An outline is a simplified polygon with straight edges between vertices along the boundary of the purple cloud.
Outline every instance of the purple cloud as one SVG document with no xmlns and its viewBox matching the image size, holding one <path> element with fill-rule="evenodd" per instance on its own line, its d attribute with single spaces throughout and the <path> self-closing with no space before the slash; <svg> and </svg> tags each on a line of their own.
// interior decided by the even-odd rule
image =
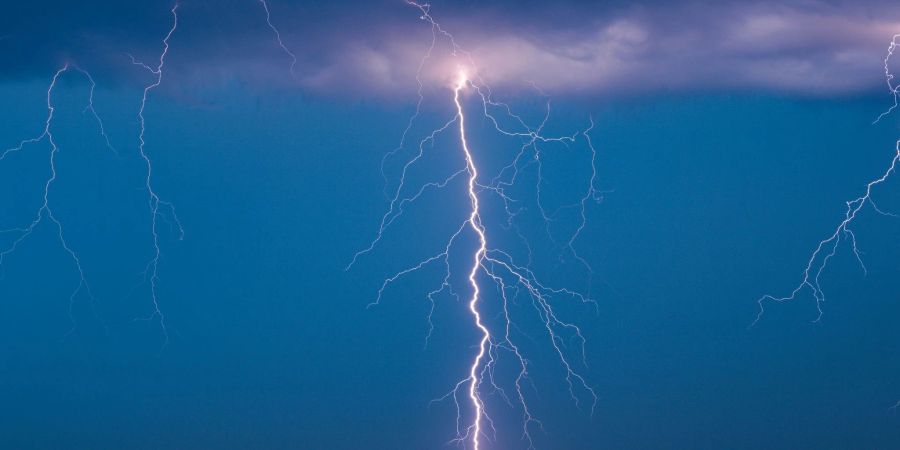
<svg viewBox="0 0 900 450">
<path fill-rule="evenodd" d="M 532 82 L 551 92 L 606 93 L 670 90 L 769 90 L 807 95 L 847 95 L 883 87 L 883 58 L 892 36 L 900 31 L 900 12 L 894 8 L 839 6 L 813 2 L 784 3 L 725 3 L 705 8 L 697 4 L 675 4 L 654 8 L 639 6 L 591 13 L 589 6 L 573 6 L 584 9 L 583 19 L 576 23 L 551 22 L 542 27 L 539 16 L 506 17 L 492 27 L 490 18 L 451 16 L 445 28 L 452 31 L 459 42 L 471 51 L 481 75 L 494 86 Z M 411 73 L 417 66 L 430 37 L 428 26 L 420 23 L 418 32 L 398 33 L 383 29 L 374 36 L 344 42 L 336 49 L 338 55 L 302 81 L 315 89 L 345 88 L 349 85 L 382 92 L 409 90 Z M 423 73 L 426 79 L 440 84 L 453 76 L 454 68 L 466 63 L 439 50 Z M 433 8 L 433 15 L 439 19 L 441 11 Z M 413 31 L 412 22 L 401 25 Z M 384 27 L 398 27 L 395 22 Z"/>
</svg>

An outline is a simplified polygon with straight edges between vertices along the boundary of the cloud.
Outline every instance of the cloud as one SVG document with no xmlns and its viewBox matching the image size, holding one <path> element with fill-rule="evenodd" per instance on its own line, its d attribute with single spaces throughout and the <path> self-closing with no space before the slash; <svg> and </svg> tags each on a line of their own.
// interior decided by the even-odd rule
<svg viewBox="0 0 900 450">
<path fill-rule="evenodd" d="M 612 2 L 599 7 L 593 2 L 438 2 L 430 13 L 471 53 L 481 76 L 495 86 L 522 86 L 531 82 L 553 93 L 606 94 L 693 90 L 761 90 L 814 96 L 851 95 L 883 89 L 883 60 L 890 38 L 900 31 L 900 11 L 886 2 L 834 2 L 799 0 L 794 1 L 718 2 L 712 5 L 695 2 Z M 289 62 L 275 45 L 257 0 L 207 2 L 183 0 L 178 33 L 172 38 L 171 69 L 182 83 L 214 85 L 233 82 L 235 78 L 269 87 L 297 87 L 320 94 L 395 96 L 415 91 L 415 72 L 431 40 L 430 25 L 419 19 L 419 11 L 400 0 L 314 4 L 269 0 L 273 22 L 299 60 L 296 79 L 288 75 Z M 149 59 L 158 52 L 159 40 L 169 24 L 168 6 L 157 1 L 123 2 L 91 0 L 86 3 L 23 2 L 6 13 L 0 52 L 10 55 L 0 61 L 5 78 L 44 75 L 62 59 L 83 60 L 122 76 L 134 76 L 120 55 L 127 50 Z M 456 67 L 467 62 L 452 55 L 445 41 L 439 41 L 422 73 L 427 86 L 439 86 L 455 76 Z"/>
<path fill-rule="evenodd" d="M 454 35 L 471 50 L 483 76 L 493 84 L 533 82 L 547 90 L 592 93 L 605 93 L 672 90 L 767 90 L 808 95 L 845 95 L 881 89 L 884 83 L 882 63 L 890 38 L 900 31 L 900 16 L 895 8 L 861 7 L 810 2 L 782 3 L 722 3 L 708 7 L 693 3 L 671 3 L 664 6 L 638 6 L 592 12 L 588 6 L 573 6 L 584 9 L 579 22 L 540 22 L 541 15 L 520 15 L 520 25 L 507 15 L 496 27 L 482 16 L 469 27 L 465 18 L 454 17 L 452 23 L 459 26 Z M 411 52 L 398 50 L 408 46 L 407 40 L 384 39 L 375 51 L 393 57 L 392 62 L 407 67 L 415 67 L 417 61 Z M 349 56 L 345 61 L 334 61 L 344 73 L 365 72 L 368 67 Z M 369 80 L 382 90 L 395 88 L 381 76 Z M 432 10 L 437 18 L 440 11 Z M 399 55 L 410 55 L 404 60 Z"/>
</svg>

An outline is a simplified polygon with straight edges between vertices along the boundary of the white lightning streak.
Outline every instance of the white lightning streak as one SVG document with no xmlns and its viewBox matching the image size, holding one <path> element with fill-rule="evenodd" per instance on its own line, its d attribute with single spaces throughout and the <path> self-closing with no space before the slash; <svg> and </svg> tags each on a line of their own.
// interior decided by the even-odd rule
<svg viewBox="0 0 900 450">
<path fill-rule="evenodd" d="M 473 317 L 475 324 L 482 334 L 479 344 L 479 350 L 472 363 L 469 374 L 469 385 L 468 394 L 475 411 L 475 418 L 471 428 L 472 443 L 475 450 L 479 450 L 479 439 L 481 435 L 481 426 L 483 403 L 478 393 L 477 388 L 480 382 L 478 370 L 486 351 L 486 345 L 491 338 L 491 334 L 482 322 L 481 316 L 477 306 L 479 299 L 480 290 L 476 277 L 487 250 L 487 240 L 481 218 L 480 213 L 478 196 L 475 191 L 477 182 L 478 172 L 472 155 L 468 147 L 465 130 L 465 117 L 459 96 L 462 89 L 466 86 L 467 80 L 463 74 L 454 90 L 454 101 L 457 110 L 459 127 L 459 135 L 467 166 L 469 172 L 468 191 L 472 209 L 468 221 L 471 228 L 478 236 L 479 246 L 474 255 L 474 261 L 468 277 L 473 291 L 469 305 L 469 309 Z"/>
<path fill-rule="evenodd" d="M 81 260 L 65 239 L 62 223 L 57 219 L 50 204 L 50 190 L 57 177 L 56 158 L 60 150 L 52 132 L 52 125 L 55 111 L 52 101 L 52 95 L 57 82 L 60 76 L 74 66 L 67 63 L 54 74 L 46 92 L 47 115 L 42 133 L 38 137 L 22 140 L 17 146 L 5 150 L 0 156 L 0 161 L 4 160 L 10 154 L 21 151 L 26 145 L 40 142 L 46 139 L 50 146 L 49 161 L 49 168 L 50 174 L 44 183 L 42 203 L 37 211 L 34 219 L 24 227 L 3 230 L 4 233 L 18 233 L 18 235 L 7 248 L 0 251 L 0 265 L 1 267 L 6 257 L 13 253 L 24 240 L 30 236 L 46 216 L 56 226 L 58 238 L 62 247 L 72 259 L 79 275 L 79 282 L 69 298 L 69 314 L 71 323 L 74 331 L 75 322 L 73 311 L 75 299 L 83 288 L 87 293 L 93 307 L 94 297 L 87 282 Z M 91 84 L 88 103 L 86 110 L 90 109 L 98 123 L 104 138 L 106 138 L 102 123 L 93 108 L 93 99 L 94 85 L 93 80 L 87 72 L 76 67 L 74 68 L 86 76 Z"/>
<path fill-rule="evenodd" d="M 48 112 L 43 131 L 39 136 L 21 141 L 17 146 L 4 150 L 0 155 L 0 162 L 12 154 L 21 151 L 26 145 L 40 142 L 46 139 L 51 147 L 49 164 L 50 174 L 44 185 L 43 202 L 32 222 L 23 227 L 0 231 L 4 233 L 19 233 L 10 245 L 0 251 L 0 266 L 6 257 L 13 253 L 24 240 L 31 235 L 45 217 L 55 224 L 62 248 L 72 257 L 79 274 L 79 283 L 70 297 L 69 309 L 74 328 L 74 318 L 72 310 L 76 298 L 83 289 L 90 298 L 93 307 L 94 297 L 87 282 L 82 264 L 77 254 L 65 239 L 62 223 L 56 218 L 50 204 L 50 189 L 57 178 L 56 157 L 60 151 L 51 129 L 55 111 L 52 101 L 52 95 L 57 82 L 61 75 L 70 70 L 75 70 L 83 74 L 90 84 L 88 102 L 83 111 L 90 114 L 95 119 L 106 146 L 114 154 L 118 155 L 107 134 L 104 124 L 93 105 L 96 83 L 90 73 L 75 65 L 67 63 L 55 73 L 46 94 L 47 108 Z M 184 232 L 172 204 L 162 200 L 154 189 L 152 181 L 153 169 L 151 160 L 145 149 L 145 111 L 150 92 L 161 84 L 165 61 L 169 48 L 169 41 L 177 27 L 178 18 L 177 13 L 178 3 L 171 8 L 173 23 L 163 40 L 163 49 L 155 67 L 138 61 L 133 56 L 129 55 L 133 64 L 146 70 L 153 75 L 152 82 L 144 87 L 138 114 L 140 129 L 138 137 L 139 143 L 139 155 L 146 166 L 144 182 L 148 195 L 148 204 L 151 216 L 151 229 L 153 248 L 153 256 L 147 264 L 143 275 L 149 278 L 153 311 L 146 320 L 158 319 L 165 338 L 165 343 L 169 343 L 169 335 L 164 315 L 161 310 L 157 293 L 158 273 L 161 251 L 159 243 L 158 222 L 160 218 L 173 220 L 181 238 Z M 162 211 L 161 207 L 168 209 L 168 216 Z"/>
<path fill-rule="evenodd" d="M 793 300 L 805 289 L 809 289 L 816 303 L 817 316 L 812 322 L 818 322 L 823 316 L 823 304 L 825 296 L 820 283 L 820 278 L 830 259 L 835 255 L 842 240 L 847 240 L 850 244 L 851 250 L 864 272 L 866 271 L 856 240 L 856 236 L 850 227 L 867 204 L 878 214 L 895 217 L 897 216 L 880 208 L 872 197 L 874 188 L 884 183 L 895 171 L 900 160 L 900 139 L 895 143 L 895 153 L 888 166 L 881 176 L 867 183 L 862 195 L 846 203 L 844 217 L 830 235 L 818 243 L 807 262 L 801 281 L 789 294 L 781 297 L 767 294 L 758 299 L 759 311 L 750 327 L 759 322 L 765 312 L 765 302 L 770 301 L 781 303 Z M 900 94 L 900 85 L 893 85 L 894 75 L 889 68 L 890 60 L 898 44 L 899 34 L 893 36 L 888 48 L 884 63 L 885 78 L 893 99 L 893 103 L 888 110 L 879 115 L 873 123 L 878 122 L 885 116 L 897 108 Z"/>
<path fill-rule="evenodd" d="M 297 63 L 297 56 L 291 51 L 290 51 L 283 41 L 279 30 L 273 25 L 268 4 L 266 0 L 259 0 L 259 2 L 262 6 L 264 10 L 266 18 L 266 23 L 274 35 L 276 44 L 281 48 L 281 50 L 291 58 L 290 73 L 292 77 L 296 77 L 295 71 L 295 67 Z"/>
<path fill-rule="evenodd" d="M 162 42 L 163 49 L 159 57 L 157 65 L 153 67 L 138 61 L 131 57 L 132 63 L 149 71 L 154 77 L 153 81 L 144 87 L 138 115 L 140 124 L 139 143 L 139 153 L 146 166 L 145 187 L 148 193 L 148 203 L 151 215 L 151 228 L 153 248 L 153 255 L 146 267 L 145 273 L 149 278 L 153 311 L 145 320 L 158 319 L 164 335 L 166 345 L 169 341 L 169 334 L 165 316 L 160 308 L 157 292 L 158 270 L 161 254 L 158 229 L 158 220 L 162 214 L 160 210 L 161 205 L 168 208 L 179 232 L 179 238 L 183 238 L 184 231 L 178 219 L 172 204 L 161 199 L 154 189 L 152 181 L 153 168 L 151 160 L 145 149 L 145 111 L 150 91 L 162 84 L 163 71 L 167 54 L 169 50 L 169 40 L 176 30 L 178 25 L 177 2 L 171 10 L 173 21 L 172 25 Z"/>
</svg>

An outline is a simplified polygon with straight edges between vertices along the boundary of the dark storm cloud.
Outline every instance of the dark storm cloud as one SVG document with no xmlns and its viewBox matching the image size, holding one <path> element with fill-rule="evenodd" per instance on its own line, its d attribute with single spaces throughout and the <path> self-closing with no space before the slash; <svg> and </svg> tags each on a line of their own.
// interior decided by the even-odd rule
<svg viewBox="0 0 900 450">
<path fill-rule="evenodd" d="M 845 94 L 875 90 L 883 84 L 882 58 L 893 34 L 900 31 L 900 11 L 884 2 L 657 2 L 487 2 L 436 2 L 431 12 L 475 57 L 481 75 L 496 84 L 531 82 L 551 91 L 587 92 L 722 89 L 757 89 L 816 95 Z M 286 44 L 299 58 L 296 80 L 285 76 L 289 62 L 274 44 L 258 0 L 181 1 L 178 31 L 172 40 L 171 67 L 185 82 L 226 83 L 237 78 L 266 85 L 297 84 L 311 91 L 390 94 L 409 91 L 418 62 L 429 41 L 429 27 L 419 19 L 418 11 L 401 1 L 306 3 L 271 0 L 272 21 L 281 31 Z M 8 5 L 2 17 L 0 70 L 5 78 L 42 77 L 64 61 L 71 60 L 115 73 L 130 70 L 125 51 L 147 61 L 159 54 L 160 40 L 172 22 L 167 1 L 113 2 L 94 0 L 84 2 L 31 1 Z M 437 79 L 445 76 L 449 55 L 438 52 L 424 76 Z"/>
</svg>

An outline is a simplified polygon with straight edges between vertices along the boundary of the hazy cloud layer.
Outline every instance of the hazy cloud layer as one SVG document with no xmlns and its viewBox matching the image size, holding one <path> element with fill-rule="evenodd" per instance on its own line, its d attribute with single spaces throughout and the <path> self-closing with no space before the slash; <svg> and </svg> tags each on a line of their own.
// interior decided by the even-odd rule
<svg viewBox="0 0 900 450">
<path fill-rule="evenodd" d="M 900 31 L 900 10 L 886 2 L 830 2 L 803 0 L 779 2 L 613 2 L 598 6 L 589 2 L 465 2 L 438 2 L 431 9 L 432 14 L 474 56 L 480 75 L 495 85 L 522 85 L 530 81 L 549 91 L 596 94 L 669 90 L 768 90 L 805 95 L 845 95 L 883 89 L 883 58 L 892 36 Z M 290 59 L 275 45 L 258 0 L 197 1 L 183 0 L 179 10 L 179 28 L 172 41 L 171 69 L 184 85 L 248 82 L 268 86 L 297 86 L 313 92 L 384 95 L 407 94 L 415 89 L 414 74 L 430 41 L 430 28 L 415 9 L 401 0 L 320 4 L 269 0 L 273 20 L 287 45 L 299 58 L 295 78 L 288 73 Z M 85 2 L 25 2 L 9 6 L 0 23 L 0 69 L 5 78 L 43 77 L 67 59 L 106 73 L 109 80 L 136 76 L 123 54 L 130 51 L 140 58 L 151 59 L 159 53 L 161 38 L 170 25 L 169 2 L 114 2 L 92 0 Z M 441 40 L 422 74 L 427 84 L 446 82 L 459 64 Z"/>
</svg>

